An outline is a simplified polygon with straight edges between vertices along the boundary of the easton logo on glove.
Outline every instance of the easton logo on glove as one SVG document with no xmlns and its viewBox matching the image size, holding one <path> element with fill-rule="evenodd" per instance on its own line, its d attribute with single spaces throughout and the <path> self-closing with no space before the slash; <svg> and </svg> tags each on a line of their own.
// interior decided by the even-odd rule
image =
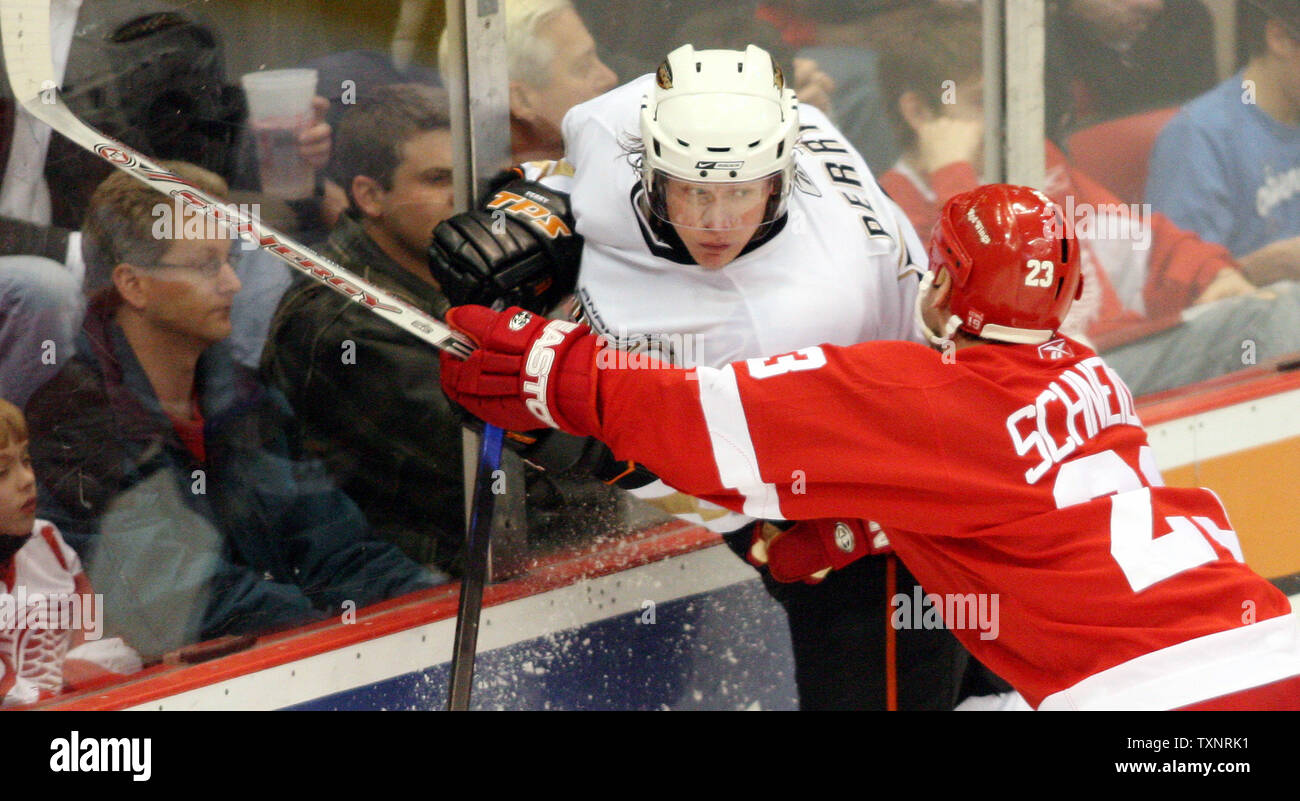
<svg viewBox="0 0 1300 801">
<path fill-rule="evenodd" d="M 479 306 L 460 306 L 447 311 L 446 323 L 477 346 L 463 361 L 447 353 L 440 357 L 441 383 L 448 398 L 485 421 L 515 432 L 536 430 L 544 425 L 581 435 L 594 435 L 601 429 L 595 407 L 597 376 L 596 354 L 604 345 L 587 327 L 568 321 L 550 320 L 514 306 L 501 313 Z"/>
<path fill-rule="evenodd" d="M 522 385 L 526 408 L 545 424 L 553 428 L 559 427 L 553 418 L 547 404 L 547 386 L 551 369 L 555 358 L 554 347 L 564 341 L 566 335 L 579 327 L 576 323 L 557 320 L 549 323 L 534 342 L 525 361 L 524 371 L 526 378 Z M 509 325 L 513 328 L 519 315 L 516 315 Z"/>
</svg>

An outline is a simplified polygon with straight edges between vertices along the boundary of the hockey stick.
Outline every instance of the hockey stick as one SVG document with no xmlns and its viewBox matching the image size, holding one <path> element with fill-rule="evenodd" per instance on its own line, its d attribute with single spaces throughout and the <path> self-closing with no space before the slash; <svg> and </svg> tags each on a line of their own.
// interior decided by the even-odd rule
<svg viewBox="0 0 1300 801">
<path fill-rule="evenodd" d="M 494 475 L 500 468 L 503 444 L 503 430 L 488 425 L 482 433 L 474 486 L 471 518 L 468 523 L 464 570 L 461 584 L 450 674 L 447 707 L 448 711 L 465 711 L 469 708 L 484 587 L 489 569 L 490 524 L 496 501 L 492 489 Z"/>
<path fill-rule="evenodd" d="M 479 168 L 500 158 L 510 160 L 509 117 L 504 59 L 505 13 L 498 5 L 466 0 L 446 0 L 447 29 L 463 58 L 453 58 L 448 75 L 443 75 L 453 89 L 451 95 L 454 165 L 458 178 L 456 204 L 460 212 L 475 204 L 477 191 L 485 186 Z M 467 711 L 470 703 L 484 587 L 489 578 L 492 517 L 495 510 L 495 494 L 491 491 L 497 475 L 501 475 L 503 431 L 490 425 L 480 434 L 479 451 L 466 537 L 465 554 L 446 708 L 450 711 Z M 475 71 L 469 63 L 471 54 L 482 59 Z"/>
<path fill-rule="evenodd" d="M 139 152 L 96 131 L 79 120 L 59 97 L 54 76 L 49 25 L 49 0 L 0 0 L 0 26 L 6 70 L 16 100 L 32 115 L 62 135 L 167 196 L 181 200 L 186 207 L 234 228 L 238 234 L 301 272 L 367 308 L 433 346 L 465 358 L 474 347 L 440 321 L 317 254 L 233 206 L 219 202 L 179 176 L 163 168 Z"/>
<path fill-rule="evenodd" d="M 237 233 L 302 273 L 349 298 L 429 344 L 464 358 L 473 350 L 473 345 L 435 318 L 308 249 L 274 229 L 213 198 L 135 150 L 104 135 L 80 121 L 59 97 L 54 77 L 49 20 L 49 0 L 0 0 L 0 31 L 7 74 L 16 100 L 32 115 L 63 136 L 166 195 L 180 200 L 190 209 L 233 227 Z M 449 709 L 468 708 L 483 586 L 486 576 L 494 496 L 490 490 L 493 476 L 500 466 L 503 432 L 494 426 L 485 426 L 467 537 L 467 576 L 462 580 L 460 606 L 453 657 Z"/>
</svg>

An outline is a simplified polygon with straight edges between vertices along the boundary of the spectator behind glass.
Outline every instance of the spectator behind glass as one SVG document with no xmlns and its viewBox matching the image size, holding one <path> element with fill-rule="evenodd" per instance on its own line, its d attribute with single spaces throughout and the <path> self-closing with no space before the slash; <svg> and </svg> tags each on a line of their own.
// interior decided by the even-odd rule
<svg viewBox="0 0 1300 801">
<path fill-rule="evenodd" d="M 246 115 L 244 96 L 226 75 L 224 45 L 217 33 L 189 10 L 150 0 L 118 0 L 106 3 L 54 4 L 52 20 L 56 62 L 67 61 L 60 95 L 75 114 L 98 130 L 158 159 L 184 158 L 217 173 L 238 188 L 257 189 L 256 166 L 251 164 L 244 181 L 237 144 Z M 5 202 L 4 215 L 69 231 L 79 229 L 91 194 L 113 167 L 61 137 L 50 137 L 48 129 L 19 110 L 14 133 L 14 147 L 22 147 L 22 158 L 7 165 L 5 198 L 21 189 L 33 199 L 31 203 Z M 328 104 L 316 101 L 317 123 L 299 135 L 300 154 L 315 167 L 321 168 L 329 158 L 329 127 L 320 121 Z M 39 145 L 31 149 L 21 140 L 26 128 Z M 43 171 L 31 167 L 43 163 Z"/>
<path fill-rule="evenodd" d="M 1073 130 L 1110 119 L 1153 109 L 1178 105 L 1210 88 L 1215 82 L 1213 19 L 1200 0 L 1049 0 L 1045 67 L 1048 136 L 1059 142 Z"/>
<path fill-rule="evenodd" d="M 1257 0 L 1256 5 L 1265 12 L 1262 16 L 1247 15 L 1247 34 L 1252 56 L 1243 71 L 1185 106 L 1162 131 L 1153 150 L 1148 181 L 1148 196 L 1155 208 L 1209 240 L 1223 244 L 1239 259 L 1247 276 L 1262 286 L 1281 279 L 1300 277 L 1300 4 L 1289 0 Z"/>
<path fill-rule="evenodd" d="M 1084 294 L 1067 319 L 1066 330 L 1080 331 L 1108 346 L 1151 332 L 1149 323 L 1157 319 L 1170 330 L 1118 350 L 1107 350 L 1107 356 L 1138 395 L 1202 380 L 1241 368 L 1240 336 L 1225 336 L 1236 326 L 1248 326 L 1263 339 L 1264 359 L 1300 346 L 1295 326 L 1288 323 L 1300 298 L 1288 293 L 1279 299 L 1258 295 L 1223 247 L 1205 241 L 1162 216 L 1120 203 L 1109 191 L 1070 164 L 1049 140 L 1045 191 L 1071 216 L 1082 255 Z M 881 176 L 880 183 L 902 207 L 918 230 L 931 230 L 945 201 L 982 183 L 976 165 L 982 158 L 983 115 L 979 12 L 972 8 L 943 10 L 916 10 L 911 21 L 904 14 L 882 29 L 882 82 L 904 152 L 896 166 Z M 1202 310 L 1195 319 L 1178 326 L 1177 315 L 1185 308 L 1240 296 L 1240 302 Z M 946 99 L 942 82 L 952 78 L 956 90 Z"/>
<path fill-rule="evenodd" d="M 244 116 L 243 94 L 226 80 L 224 45 L 214 32 L 189 10 L 150 0 L 115 0 L 111 2 L 56 2 L 51 4 L 51 44 L 63 99 L 77 116 L 95 128 L 155 158 L 180 158 L 199 163 L 238 185 L 238 143 Z M 81 283 L 85 274 L 79 230 L 93 190 L 112 170 L 111 165 L 51 131 L 12 102 L 7 79 L 0 74 L 0 262 L 0 392 L 21 404 L 52 373 L 51 346 L 58 361 L 70 357 L 82 314 Z M 260 254 L 244 260 L 240 273 L 247 286 L 234 307 L 238 353 L 243 362 L 256 364 L 257 352 L 240 335 L 250 330 L 260 347 L 272 308 L 287 282 L 286 268 L 272 256 Z M 283 230 L 315 227 L 318 204 L 313 198 L 291 206 L 254 194 L 240 201 L 256 203 L 259 216 Z M 319 169 L 329 160 L 330 128 L 319 121 L 299 137 L 299 154 Z M 245 147 L 249 178 L 244 186 L 257 187 L 251 151 Z M 318 98 L 314 106 L 319 118 L 327 104 Z"/>
<path fill-rule="evenodd" d="M 148 657 L 197 641 L 227 634 L 254 634 L 322 619 L 351 603 L 353 608 L 438 583 L 438 579 L 370 535 L 356 506 L 326 478 L 320 465 L 305 459 L 285 400 L 232 360 L 226 340 L 231 331 L 230 310 L 241 284 L 231 263 L 232 243 L 229 231 L 178 209 L 173 200 L 117 171 L 93 194 L 85 230 L 90 301 L 76 356 L 33 396 L 28 406 L 37 471 L 48 491 L 41 496 L 41 510 L 61 527 L 106 601 L 106 628 L 123 636 Z M 225 197 L 225 183 L 217 176 L 193 165 L 164 161 L 164 165 L 212 196 Z"/>
<path fill-rule="evenodd" d="M 140 657 L 119 638 L 102 639 L 102 617 L 90 583 L 75 552 L 64 541 L 55 525 L 36 518 L 37 490 L 29 451 L 28 430 L 20 410 L 0 397 L 0 593 L 24 607 L 13 607 L 0 626 L 0 706 L 32 703 L 91 682 L 111 679 L 140 670 Z"/>
<path fill-rule="evenodd" d="M 263 359 L 263 376 L 287 395 L 312 445 L 379 534 L 418 561 L 458 573 L 465 521 L 460 417 L 440 391 L 437 353 L 429 345 L 310 279 L 300 278 L 284 297 L 273 320 Z M 420 85 L 390 85 L 373 91 L 368 102 L 345 113 L 339 128 L 335 179 L 348 189 L 352 208 L 337 223 L 325 248 L 325 256 L 439 319 L 450 305 L 425 264 L 434 227 L 452 213 L 451 140 L 447 93 Z M 583 491 L 528 471 L 527 506 L 531 530 L 544 531 L 584 523 L 569 507 L 571 495 Z M 604 486 L 600 505 L 612 495 Z M 592 513 L 609 512 L 597 504 Z"/>
<path fill-rule="evenodd" d="M 83 311 L 80 278 L 71 274 L 59 261 L 35 255 L 0 256 L 0 394 L 21 407 L 40 385 L 54 375 L 61 359 L 71 357 L 75 334 L 80 324 Z"/>
<path fill-rule="evenodd" d="M 796 86 L 801 102 L 808 102 L 806 89 L 798 74 L 801 65 L 813 63 L 827 76 L 831 86 L 829 115 L 877 175 L 888 169 L 898 156 L 899 146 L 888 120 L 879 82 L 879 31 L 892 27 L 890 20 L 894 14 L 912 7 L 935 5 L 931 0 L 781 0 L 760 4 L 758 16 L 779 28 L 788 46 L 797 49 Z"/>
<path fill-rule="evenodd" d="M 287 396 L 315 449 L 379 534 L 418 562 L 451 567 L 464 527 L 460 422 L 438 387 L 436 354 L 423 342 L 310 279 L 299 277 L 283 298 L 273 320 L 263 355 L 263 375 Z M 349 109 L 339 126 L 333 179 L 349 193 L 350 209 L 339 219 L 324 249 L 325 256 L 430 314 L 441 318 L 449 304 L 425 265 L 434 227 L 453 212 L 452 149 L 447 93 L 425 86 L 397 84 L 372 89 L 366 103 Z"/>
<path fill-rule="evenodd" d="M 564 150 L 560 127 L 564 115 L 573 106 L 602 94 L 616 85 L 617 77 L 598 57 L 595 43 L 579 15 L 568 0 L 505 0 L 513 159 L 516 163 L 538 160 L 559 160 Z M 450 72 L 450 57 L 447 31 L 443 31 L 439 46 L 439 62 L 445 81 Z"/>
</svg>

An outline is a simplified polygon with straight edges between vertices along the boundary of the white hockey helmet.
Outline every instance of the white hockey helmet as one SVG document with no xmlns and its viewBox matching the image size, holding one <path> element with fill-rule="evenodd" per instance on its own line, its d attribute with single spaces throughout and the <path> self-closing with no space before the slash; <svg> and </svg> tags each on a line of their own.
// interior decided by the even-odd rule
<svg viewBox="0 0 1300 801">
<path fill-rule="evenodd" d="M 644 148 L 642 180 L 651 209 L 660 219 L 670 222 L 666 197 L 669 180 L 716 188 L 740 187 L 771 179 L 761 223 L 763 228 L 783 216 L 794 181 L 794 151 L 799 133 L 797 98 L 770 53 L 752 44 L 744 50 L 697 50 L 688 43 L 671 52 L 657 70 L 655 84 L 643 98 L 641 113 L 641 137 Z"/>
</svg>

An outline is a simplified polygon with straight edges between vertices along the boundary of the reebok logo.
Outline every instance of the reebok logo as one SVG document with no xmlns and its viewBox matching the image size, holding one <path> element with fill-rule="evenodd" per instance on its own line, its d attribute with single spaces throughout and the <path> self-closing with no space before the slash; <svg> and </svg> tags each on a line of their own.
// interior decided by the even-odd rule
<svg viewBox="0 0 1300 801">
<path fill-rule="evenodd" d="M 1038 351 L 1040 358 L 1048 360 L 1055 360 L 1073 356 L 1072 351 L 1063 339 L 1055 339 L 1043 344 L 1039 346 Z"/>
<path fill-rule="evenodd" d="M 967 219 L 975 228 L 981 242 L 986 245 L 991 244 L 991 239 L 981 219 L 976 215 L 975 210 L 972 208 L 967 211 Z"/>
<path fill-rule="evenodd" d="M 132 781 L 148 781 L 151 776 L 151 738 L 81 738 L 78 731 L 73 730 L 68 738 L 56 738 L 50 743 L 52 754 L 49 765 L 52 772 L 122 772 L 133 773 Z"/>
<path fill-rule="evenodd" d="M 720 170 L 737 170 L 743 167 L 745 161 L 697 161 L 695 168 L 707 170 L 711 169 Z"/>
</svg>

